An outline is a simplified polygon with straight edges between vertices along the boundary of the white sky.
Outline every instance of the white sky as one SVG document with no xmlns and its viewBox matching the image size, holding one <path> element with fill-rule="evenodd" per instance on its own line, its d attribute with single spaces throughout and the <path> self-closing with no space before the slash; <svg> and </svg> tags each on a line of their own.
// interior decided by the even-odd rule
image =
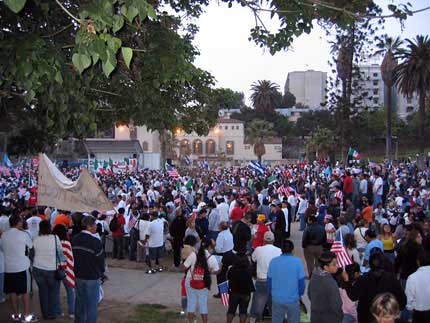
<svg viewBox="0 0 430 323">
<path fill-rule="evenodd" d="M 217 81 L 216 87 L 226 87 L 244 93 L 248 104 L 251 84 L 258 80 L 267 79 L 278 84 L 283 91 L 288 72 L 311 69 L 328 72 L 329 47 L 325 33 L 317 24 L 309 35 L 304 34 L 295 40 L 291 49 L 287 51 L 280 52 L 272 56 L 267 49 L 260 48 L 252 41 L 248 41 L 250 30 L 255 24 L 253 15 L 251 11 L 238 5 L 228 8 L 226 4 L 212 1 L 197 22 L 200 30 L 194 41 L 201 54 L 196 61 L 196 65 L 212 73 Z M 403 33 L 397 19 L 387 19 L 385 27 L 387 34 L 394 36 L 399 35 L 403 38 L 413 37 L 418 34 L 430 34 L 430 11 L 426 11 L 409 18 L 406 22 Z M 416 10 L 429 4 L 429 0 L 410 0 Z M 393 1 L 381 0 L 377 1 L 384 8 Z"/>
</svg>

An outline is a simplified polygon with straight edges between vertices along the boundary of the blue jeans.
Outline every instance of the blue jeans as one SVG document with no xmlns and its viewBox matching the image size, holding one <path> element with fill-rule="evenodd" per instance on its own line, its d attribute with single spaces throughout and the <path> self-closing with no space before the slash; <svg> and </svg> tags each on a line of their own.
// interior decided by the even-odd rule
<svg viewBox="0 0 430 323">
<path fill-rule="evenodd" d="M 304 217 L 304 213 L 299 213 L 299 217 L 300 223 L 299 231 L 304 231 L 306 227 L 305 219 Z"/>
<path fill-rule="evenodd" d="M 66 280 L 63 280 L 63 284 L 65 288 L 67 295 L 68 312 L 70 316 L 71 315 L 74 314 L 75 310 L 75 292 L 74 288 L 70 287 L 66 282 Z"/>
<path fill-rule="evenodd" d="M 209 291 L 207 288 L 201 289 L 195 289 L 190 287 L 190 280 L 188 277 L 186 280 L 187 302 L 187 312 L 190 313 L 195 313 L 197 309 L 197 305 L 198 306 L 200 315 L 201 314 L 208 314 L 208 295 Z"/>
<path fill-rule="evenodd" d="M 5 296 L 3 291 L 4 283 L 4 273 L 0 273 L 0 302 L 5 300 Z"/>
<path fill-rule="evenodd" d="M 342 323 L 355 323 L 356 321 L 356 320 L 353 316 L 348 314 L 344 314 L 342 321 Z"/>
<path fill-rule="evenodd" d="M 373 209 L 376 210 L 378 204 L 381 203 L 382 203 L 382 196 L 377 194 L 373 194 Z"/>
<path fill-rule="evenodd" d="M 271 299 L 268 292 L 267 287 L 267 282 L 265 281 L 257 280 L 255 283 L 255 291 L 253 295 L 250 313 L 252 317 L 259 319 L 263 319 L 263 313 L 265 306 L 268 301 L 269 303 Z"/>
<path fill-rule="evenodd" d="M 85 280 L 76 278 L 75 293 L 76 297 L 75 302 L 75 323 L 96 323 L 97 319 L 97 306 L 99 298 L 100 286 L 100 280 Z"/>
<path fill-rule="evenodd" d="M 272 323 L 283 323 L 285 318 L 285 314 L 287 314 L 287 317 L 288 323 L 300 323 L 300 304 L 298 299 L 296 302 L 292 303 L 284 304 L 280 304 L 273 302 L 272 303 Z"/>
<path fill-rule="evenodd" d="M 33 276 L 38 286 L 39 292 L 39 298 L 41 310 L 43 318 L 47 318 L 54 317 L 61 314 L 61 309 L 58 313 L 58 305 L 60 302 L 59 298 L 60 282 L 55 279 L 54 271 L 43 270 L 35 267 L 33 269 Z"/>
<path fill-rule="evenodd" d="M 219 231 L 209 231 L 208 236 L 209 239 L 213 239 L 215 242 L 217 238 L 218 237 Z"/>
</svg>

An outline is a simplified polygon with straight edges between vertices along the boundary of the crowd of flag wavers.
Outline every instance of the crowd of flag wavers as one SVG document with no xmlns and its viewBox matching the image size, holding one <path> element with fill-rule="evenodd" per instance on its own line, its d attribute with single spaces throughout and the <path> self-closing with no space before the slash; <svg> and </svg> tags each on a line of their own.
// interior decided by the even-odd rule
<svg viewBox="0 0 430 323">
<path fill-rule="evenodd" d="M 203 322 L 211 321 L 208 306 L 208 297 L 219 298 L 226 308 L 226 322 L 232 322 L 236 315 L 242 323 L 271 318 L 271 322 L 280 323 L 287 317 L 288 323 L 407 322 L 430 323 L 430 270 L 430 172 L 428 166 L 421 168 L 411 161 L 395 164 L 332 164 L 326 161 L 304 162 L 272 167 L 253 162 L 246 167 L 204 167 L 180 169 L 168 164 L 161 170 L 138 169 L 134 167 L 120 172 L 93 172 L 94 178 L 113 205 L 113 209 L 106 212 L 93 211 L 85 213 L 38 205 L 37 198 L 37 167 L 5 165 L 0 168 L 0 302 L 9 301 L 10 318 L 14 321 L 27 322 L 38 321 L 40 314 L 45 321 L 68 315 L 72 321 L 89 323 L 97 321 L 97 307 L 103 295 L 101 286 L 106 280 L 106 258 L 145 263 L 144 274 L 161 276 L 170 271 L 183 272 L 183 278 L 178 283 L 178 302 L 187 321 L 193 323 L 199 314 Z M 80 167 L 67 167 L 60 170 L 73 181 L 80 175 Z M 39 295 L 40 309 L 30 307 L 30 296 Z M 60 295 L 61 284 L 65 288 L 67 299 L 66 306 L 61 306 Z M 296 256 L 302 247 L 304 258 Z M 35 284 L 39 293 L 31 293 Z"/>
</svg>

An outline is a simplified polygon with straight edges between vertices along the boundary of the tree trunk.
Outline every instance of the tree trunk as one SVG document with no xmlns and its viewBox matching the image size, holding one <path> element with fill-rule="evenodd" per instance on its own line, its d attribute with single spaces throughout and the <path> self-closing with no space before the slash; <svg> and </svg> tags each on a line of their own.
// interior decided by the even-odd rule
<svg viewBox="0 0 430 323">
<path fill-rule="evenodd" d="M 425 121 L 425 102 L 426 92 L 425 90 L 421 90 L 419 94 L 419 156 L 419 167 L 423 168 L 424 166 L 424 157 L 425 159 L 424 153 L 426 138 L 424 137 Z"/>
<path fill-rule="evenodd" d="M 386 117 L 386 157 L 389 163 L 390 162 L 392 161 L 392 93 L 392 89 L 391 85 L 386 87 L 387 91 L 387 96 Z"/>
<path fill-rule="evenodd" d="M 161 130 L 159 131 L 160 145 L 160 158 L 162 163 L 166 160 L 167 150 L 167 142 L 166 138 L 167 134 L 165 130 Z"/>
</svg>

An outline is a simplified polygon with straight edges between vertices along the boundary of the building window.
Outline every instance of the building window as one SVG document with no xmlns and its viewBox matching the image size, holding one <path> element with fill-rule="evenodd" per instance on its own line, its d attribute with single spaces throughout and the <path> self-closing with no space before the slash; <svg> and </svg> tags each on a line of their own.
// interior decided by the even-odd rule
<svg viewBox="0 0 430 323">
<path fill-rule="evenodd" d="M 378 91 L 379 93 L 378 89 L 374 89 L 373 92 L 374 95 L 378 95 Z"/>
<path fill-rule="evenodd" d="M 129 129 L 130 139 L 132 140 L 136 140 L 137 138 L 137 128 L 134 126 L 130 126 Z"/>
<path fill-rule="evenodd" d="M 236 130 L 239 130 L 239 126 L 236 126 Z"/>
<path fill-rule="evenodd" d="M 244 148 L 246 150 L 250 150 L 251 146 L 249 145 L 245 145 Z"/>
<path fill-rule="evenodd" d="M 378 104 L 378 98 L 374 98 L 373 100 L 374 104 Z"/>
<path fill-rule="evenodd" d="M 203 152 L 203 148 L 202 141 L 198 139 L 193 142 L 193 154 L 197 155 L 201 155 Z"/>
<path fill-rule="evenodd" d="M 374 80 L 373 83 L 374 86 L 378 86 L 378 82 L 379 84 L 378 80 Z"/>
<path fill-rule="evenodd" d="M 231 126 L 231 130 L 234 130 L 235 127 L 233 126 Z"/>
<path fill-rule="evenodd" d="M 234 153 L 234 141 L 226 141 L 226 154 L 229 155 L 233 155 Z"/>
<path fill-rule="evenodd" d="M 190 145 L 189 140 L 186 139 L 182 139 L 180 143 L 180 151 L 181 155 L 189 155 L 191 150 L 190 149 Z"/>
<path fill-rule="evenodd" d="M 407 104 L 411 104 L 412 103 L 412 99 L 411 98 L 407 98 Z"/>
<path fill-rule="evenodd" d="M 225 130 L 228 130 L 228 126 L 225 126 Z"/>
<path fill-rule="evenodd" d="M 147 141 L 143 141 L 142 143 L 142 147 L 143 151 L 148 151 L 149 149 L 149 145 Z"/>
<path fill-rule="evenodd" d="M 215 141 L 211 139 L 210 139 L 206 141 L 206 153 L 207 155 L 211 154 L 215 154 L 216 146 Z"/>
<path fill-rule="evenodd" d="M 409 106 L 406 108 L 406 112 L 409 113 L 413 112 L 414 110 L 413 106 Z"/>
<path fill-rule="evenodd" d="M 378 73 L 373 73 L 374 78 L 375 77 L 378 77 Z"/>
</svg>

